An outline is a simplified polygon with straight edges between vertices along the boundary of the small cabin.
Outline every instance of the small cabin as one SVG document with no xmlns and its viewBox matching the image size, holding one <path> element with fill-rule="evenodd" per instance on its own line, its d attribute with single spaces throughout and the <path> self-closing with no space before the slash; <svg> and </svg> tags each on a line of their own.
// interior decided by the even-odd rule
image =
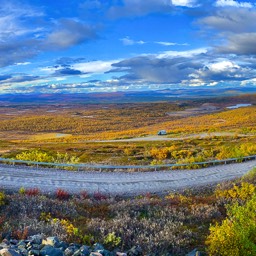
<svg viewBox="0 0 256 256">
<path fill-rule="evenodd" d="M 159 130 L 157 134 L 160 135 L 167 135 L 167 134 L 166 130 L 160 130 L 160 132 Z"/>
</svg>

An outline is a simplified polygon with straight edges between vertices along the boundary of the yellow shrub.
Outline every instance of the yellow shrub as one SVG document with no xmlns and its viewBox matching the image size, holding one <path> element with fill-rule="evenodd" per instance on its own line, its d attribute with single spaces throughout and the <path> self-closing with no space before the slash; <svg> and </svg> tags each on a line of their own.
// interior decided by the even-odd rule
<svg viewBox="0 0 256 256">
<path fill-rule="evenodd" d="M 210 256 L 214 256 L 218 255 L 223 256 L 252 256 L 256 255 L 256 241 L 255 237 L 256 231 L 256 210 L 256 194 L 251 199 L 246 202 L 246 204 L 241 206 L 237 203 L 233 205 L 227 207 L 227 217 L 221 224 L 217 224 L 210 227 L 210 234 L 207 238 L 206 245 L 208 245 L 208 251 Z"/>
<path fill-rule="evenodd" d="M 255 185 L 246 182 L 242 182 L 241 186 L 234 185 L 233 188 L 226 190 L 217 189 L 215 192 L 215 196 L 219 199 L 223 198 L 232 199 L 238 199 L 245 200 L 249 198 L 251 198 L 252 195 L 256 193 L 256 189 Z"/>
</svg>

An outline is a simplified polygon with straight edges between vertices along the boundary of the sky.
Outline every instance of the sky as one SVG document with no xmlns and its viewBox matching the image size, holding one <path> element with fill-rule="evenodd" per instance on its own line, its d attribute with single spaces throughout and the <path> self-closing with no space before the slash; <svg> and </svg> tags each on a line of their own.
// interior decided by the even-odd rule
<svg viewBox="0 0 256 256">
<path fill-rule="evenodd" d="M 63 0 L 0 0 L 0 94 L 19 93 L 77 93 L 160 90 L 177 88 L 212 87 L 237 87 L 256 86 L 256 1 L 214 0 Z"/>
</svg>

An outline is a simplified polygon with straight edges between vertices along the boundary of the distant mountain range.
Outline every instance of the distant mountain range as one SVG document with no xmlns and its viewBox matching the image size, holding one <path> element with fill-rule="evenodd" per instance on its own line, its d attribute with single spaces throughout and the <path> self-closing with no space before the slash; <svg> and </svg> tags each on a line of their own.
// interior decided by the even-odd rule
<svg viewBox="0 0 256 256">
<path fill-rule="evenodd" d="M 246 94 L 256 94 L 256 87 L 222 88 L 212 87 L 210 88 L 194 88 L 170 89 L 154 91 L 131 91 L 127 92 L 89 93 L 63 94 L 0 94 L 0 104 L 16 103 L 17 104 L 51 104 L 82 103 L 86 104 L 95 103 L 118 103 L 141 102 L 173 101 L 188 100 L 199 100 L 205 98 L 211 98 L 231 96 L 236 96 Z"/>
</svg>

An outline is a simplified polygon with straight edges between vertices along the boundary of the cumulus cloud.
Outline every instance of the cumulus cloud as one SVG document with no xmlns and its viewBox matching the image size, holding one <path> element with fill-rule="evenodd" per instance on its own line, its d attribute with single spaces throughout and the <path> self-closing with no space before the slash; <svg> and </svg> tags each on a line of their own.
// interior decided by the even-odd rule
<svg viewBox="0 0 256 256">
<path fill-rule="evenodd" d="M 112 65 L 113 67 L 117 68 L 121 68 L 120 71 L 124 73 L 124 67 L 128 74 L 121 76 L 121 79 L 131 82 L 161 83 L 179 83 L 183 78 L 188 76 L 191 73 L 197 68 L 201 67 L 201 63 L 195 63 L 191 60 L 183 57 L 169 58 L 158 58 L 155 56 L 141 56 L 121 61 Z M 119 70 L 115 69 L 113 70 L 116 72 Z"/>
<path fill-rule="evenodd" d="M 213 51 L 202 51 L 202 49 L 197 49 L 179 54 L 165 54 L 145 55 L 123 60 L 113 64 L 113 69 L 109 72 L 121 73 L 120 78 L 114 77 L 122 84 L 185 84 L 191 86 L 200 86 L 204 85 L 213 86 L 229 81 L 240 83 L 244 80 L 253 79 L 256 75 L 256 71 L 251 61 L 245 57 L 233 56 L 231 61 L 228 54 L 225 59 L 221 53 L 219 56 Z"/>
<path fill-rule="evenodd" d="M 256 55 L 256 46 L 255 48 L 256 42 L 256 32 L 252 33 L 248 33 L 234 34 L 228 36 L 227 39 L 227 43 L 224 45 L 218 46 L 217 49 L 219 52 L 224 53 L 228 53 L 244 55 Z"/>
<path fill-rule="evenodd" d="M 256 54 L 255 46 L 256 42 L 256 29 L 255 25 L 256 15 L 256 9 L 240 8 L 227 7 L 227 8 L 221 10 L 217 10 L 214 14 L 203 18 L 199 20 L 199 23 L 202 27 L 202 31 L 206 31 L 208 29 L 214 30 L 215 41 L 215 48 L 218 53 L 223 53 L 225 54 L 230 53 L 242 55 L 245 54 L 252 55 Z"/>
<path fill-rule="evenodd" d="M 87 62 L 75 63 L 73 66 L 74 69 L 79 70 L 84 73 L 103 73 L 111 70 L 112 68 L 112 64 L 116 62 L 118 60 L 112 60 L 108 61 L 93 61 Z"/>
<path fill-rule="evenodd" d="M 48 51 L 66 49 L 66 48 L 92 40 L 97 37 L 96 32 L 97 28 L 74 19 L 48 19 L 46 14 L 38 7 L 33 7 L 23 3 L 22 5 L 17 1 L 2 1 L 0 7 L 0 52 L 1 56 L 0 63 L 0 67 L 11 65 L 18 63 L 26 63 L 27 60 L 37 55 L 41 52 L 46 50 Z"/>
<path fill-rule="evenodd" d="M 79 70 L 78 70 L 70 68 L 61 68 L 63 69 L 56 70 L 54 74 L 52 75 L 55 76 L 66 76 L 64 75 L 70 76 L 75 75 L 79 75 L 84 74 Z"/>
<path fill-rule="evenodd" d="M 209 15 L 201 19 L 199 19 L 199 24 L 203 25 L 202 29 L 214 29 L 218 31 L 227 32 L 237 33 L 246 32 L 251 32 L 256 31 L 255 23 L 256 17 L 256 10 L 254 9 L 251 10 L 247 9 L 238 9 L 232 10 L 229 8 L 222 10 L 217 10 L 213 15 Z"/>
<path fill-rule="evenodd" d="M 56 28 L 55 28 L 53 32 L 48 35 L 45 42 L 44 41 L 43 47 L 49 49 L 64 49 L 84 42 L 89 40 L 94 39 L 97 37 L 94 28 L 88 25 L 75 20 L 69 19 L 63 19 L 58 22 L 58 24 Z"/>
</svg>

